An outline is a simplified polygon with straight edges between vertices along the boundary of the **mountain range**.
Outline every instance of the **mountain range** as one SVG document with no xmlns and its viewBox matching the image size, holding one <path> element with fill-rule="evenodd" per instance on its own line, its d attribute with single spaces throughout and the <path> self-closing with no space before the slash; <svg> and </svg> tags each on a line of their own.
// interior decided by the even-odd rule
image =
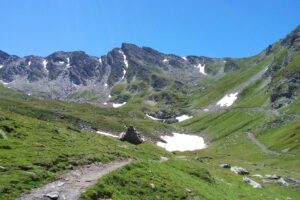
<svg viewBox="0 0 300 200">
<path fill-rule="evenodd" d="M 0 199 L 35 199 L 28 192 L 34 188 L 42 195 L 38 199 L 62 199 L 63 188 L 69 188 L 68 193 L 79 196 L 83 199 L 236 199 L 299 199 L 300 177 L 299 165 L 300 145 L 300 25 L 280 41 L 268 46 L 258 54 L 247 58 L 212 58 L 204 56 L 181 56 L 170 54 L 165 54 L 151 48 L 125 43 L 100 57 L 91 56 L 82 51 L 68 52 L 58 51 L 46 57 L 32 55 L 21 57 L 0 51 Z M 138 145 L 118 140 L 118 136 L 123 134 L 129 126 L 133 133 L 138 132 L 142 137 Z M 175 140 L 175 136 L 180 138 L 175 145 L 184 144 L 191 148 L 201 143 L 201 148 L 190 151 L 163 149 L 170 138 Z M 190 138 L 188 145 L 185 136 Z M 70 187 L 71 181 L 76 187 Z M 75 177 L 82 177 L 81 181 Z"/>
</svg>

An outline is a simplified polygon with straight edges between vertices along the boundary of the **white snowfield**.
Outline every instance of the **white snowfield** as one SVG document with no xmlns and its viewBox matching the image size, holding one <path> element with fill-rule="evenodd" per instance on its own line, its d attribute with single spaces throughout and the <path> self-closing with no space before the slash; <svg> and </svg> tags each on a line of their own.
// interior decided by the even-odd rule
<svg viewBox="0 0 300 200">
<path fill-rule="evenodd" d="M 0 69 L 3 68 L 3 65 L 0 65 Z"/>
<path fill-rule="evenodd" d="M 128 102 L 124 102 L 119 104 L 117 103 L 113 103 L 113 107 L 116 108 L 123 106 Z"/>
<path fill-rule="evenodd" d="M 43 60 L 43 66 L 45 70 L 47 70 L 47 66 L 48 62 L 47 60 Z"/>
<path fill-rule="evenodd" d="M 236 93 L 232 93 L 225 95 L 221 100 L 220 99 L 217 103 L 218 106 L 223 107 L 228 107 L 230 106 L 237 100 L 238 96 L 238 92 L 234 92 Z"/>
<path fill-rule="evenodd" d="M 184 59 L 183 60 L 187 61 L 187 57 L 184 56 L 180 58 Z"/>
<path fill-rule="evenodd" d="M 168 151 L 192 151 L 206 148 L 207 146 L 205 143 L 203 138 L 199 136 L 193 135 L 184 134 L 178 133 L 173 133 L 173 136 L 161 136 L 162 139 L 166 141 L 166 143 L 162 142 L 157 142 L 157 145 L 167 150 Z"/>
<path fill-rule="evenodd" d="M 169 61 L 166 57 L 165 59 L 163 59 L 164 64 L 165 63 Z"/>
<path fill-rule="evenodd" d="M 101 57 L 98 59 L 100 64 L 102 64 L 102 58 Z"/>
<path fill-rule="evenodd" d="M 125 65 L 125 68 L 123 70 L 123 75 L 121 79 L 122 81 L 124 79 L 127 72 L 126 69 L 128 69 L 128 61 L 126 56 L 122 50 L 119 50 L 119 52 L 123 57 L 123 61 Z"/>
<path fill-rule="evenodd" d="M 148 114 L 146 114 L 146 116 L 153 120 L 157 120 L 155 121 L 162 120 L 151 116 Z"/>
<path fill-rule="evenodd" d="M 119 136 L 111 134 L 106 132 L 100 131 L 96 131 L 96 133 L 106 136 L 110 137 L 119 138 Z"/>
<path fill-rule="evenodd" d="M 67 68 L 71 67 L 70 64 L 70 58 L 68 56 L 67 61 L 67 66 L 66 64 Z"/>
<path fill-rule="evenodd" d="M 28 66 L 31 66 L 31 61 L 29 61 L 28 64 Z"/>
<path fill-rule="evenodd" d="M 193 118 L 193 116 L 183 115 L 179 116 L 175 118 L 180 122 L 187 120 L 191 118 Z"/>
<path fill-rule="evenodd" d="M 207 73 L 205 73 L 205 64 L 202 65 L 201 62 L 200 64 L 193 66 L 198 69 L 200 73 L 204 74 L 202 75 L 207 75 Z"/>
</svg>

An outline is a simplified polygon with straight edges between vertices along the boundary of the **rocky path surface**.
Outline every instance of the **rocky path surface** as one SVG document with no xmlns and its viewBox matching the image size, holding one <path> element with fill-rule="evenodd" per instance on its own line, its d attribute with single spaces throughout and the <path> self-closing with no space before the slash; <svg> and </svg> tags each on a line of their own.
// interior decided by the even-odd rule
<svg viewBox="0 0 300 200">
<path fill-rule="evenodd" d="M 250 132 L 246 132 L 246 137 L 253 143 L 259 147 L 261 151 L 267 154 L 274 155 L 276 156 L 281 155 L 280 153 L 273 151 L 269 149 L 263 144 L 255 138 L 254 134 Z"/>
<path fill-rule="evenodd" d="M 98 163 L 84 166 L 78 168 L 61 175 L 58 180 L 47 184 L 39 188 L 33 190 L 26 194 L 24 194 L 16 200 L 48 200 L 52 199 L 63 200 L 75 200 L 79 199 L 81 193 L 82 193 L 89 187 L 95 184 L 99 178 L 107 174 L 132 162 L 132 160 L 124 160 L 122 161 L 118 161 L 107 164 L 102 164 Z"/>
</svg>

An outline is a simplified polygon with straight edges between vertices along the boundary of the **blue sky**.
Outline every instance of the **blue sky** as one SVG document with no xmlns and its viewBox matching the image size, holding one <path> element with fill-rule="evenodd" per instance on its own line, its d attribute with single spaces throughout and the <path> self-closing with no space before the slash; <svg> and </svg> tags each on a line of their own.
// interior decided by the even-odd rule
<svg viewBox="0 0 300 200">
<path fill-rule="evenodd" d="M 140 46 L 149 46 L 163 52 L 181 55 L 203 55 L 213 57 L 241 57 L 253 55 L 259 52 L 267 46 L 283 37 L 300 24 L 300 0 L 294 0 L 179 0 L 0 0 L 0 17 L 1 21 L 0 42 L 0 49 L 9 53 L 22 56 L 32 54 L 44 56 L 58 50 L 68 51 L 81 50 L 96 56 L 105 54 L 114 47 L 119 47 L 122 42 L 134 43 Z"/>
</svg>

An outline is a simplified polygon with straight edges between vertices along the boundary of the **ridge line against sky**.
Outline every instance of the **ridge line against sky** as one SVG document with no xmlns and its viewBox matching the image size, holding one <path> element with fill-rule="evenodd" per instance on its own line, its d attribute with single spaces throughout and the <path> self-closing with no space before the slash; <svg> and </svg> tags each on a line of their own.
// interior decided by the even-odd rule
<svg viewBox="0 0 300 200">
<path fill-rule="evenodd" d="M 0 50 L 21 56 L 32 55 L 46 56 L 56 51 L 72 51 L 81 50 L 95 56 L 104 55 L 113 48 L 118 47 L 124 42 L 131 43 L 141 46 L 147 46 L 158 50 L 164 53 L 170 53 L 180 55 L 200 55 L 212 57 L 245 57 L 255 55 L 271 44 L 284 37 L 300 24 L 300 1 L 296 0 L 253 0 L 249 1 L 227 0 L 212 0 L 208 1 L 200 0 L 188 0 L 182 1 L 166 0 L 47 0 L 0 0 L 2 30 L 0 34 Z"/>
</svg>

